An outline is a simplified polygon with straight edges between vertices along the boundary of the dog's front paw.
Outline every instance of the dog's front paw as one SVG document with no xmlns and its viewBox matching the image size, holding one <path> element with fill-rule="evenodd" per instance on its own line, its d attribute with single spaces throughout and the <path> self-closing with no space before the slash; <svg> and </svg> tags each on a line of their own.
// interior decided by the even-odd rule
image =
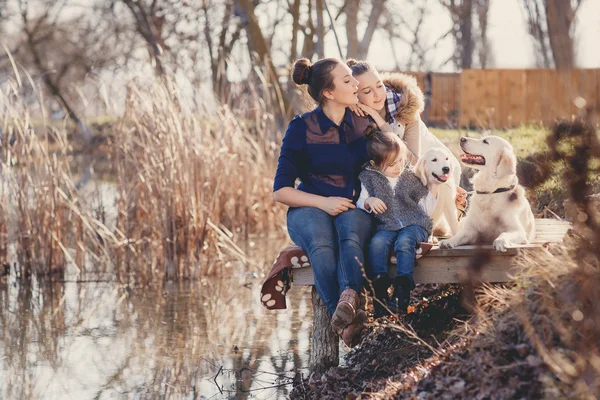
<svg viewBox="0 0 600 400">
<path fill-rule="evenodd" d="M 505 252 L 507 251 L 506 247 L 510 245 L 510 240 L 509 242 L 506 238 L 500 237 L 496 239 L 495 239 L 493 243 L 493 246 L 496 251 Z"/>
<path fill-rule="evenodd" d="M 448 249 L 456 247 L 456 244 L 450 239 L 444 239 L 446 240 L 441 240 L 439 243 L 439 247 L 443 249 Z"/>
</svg>

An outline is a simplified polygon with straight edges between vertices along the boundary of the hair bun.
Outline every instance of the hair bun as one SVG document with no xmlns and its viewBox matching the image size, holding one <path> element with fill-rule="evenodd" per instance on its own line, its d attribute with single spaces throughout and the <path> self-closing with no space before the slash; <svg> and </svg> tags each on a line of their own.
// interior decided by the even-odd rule
<svg viewBox="0 0 600 400">
<path fill-rule="evenodd" d="M 351 58 L 347 60 L 346 61 L 346 65 L 349 67 L 351 67 L 359 63 L 358 62 L 356 59 Z"/>
<path fill-rule="evenodd" d="M 295 83 L 299 85 L 305 84 L 309 84 L 312 72 L 312 65 L 309 59 L 305 58 L 302 58 L 297 60 L 294 64 L 294 68 L 292 74 L 292 78 Z"/>
</svg>

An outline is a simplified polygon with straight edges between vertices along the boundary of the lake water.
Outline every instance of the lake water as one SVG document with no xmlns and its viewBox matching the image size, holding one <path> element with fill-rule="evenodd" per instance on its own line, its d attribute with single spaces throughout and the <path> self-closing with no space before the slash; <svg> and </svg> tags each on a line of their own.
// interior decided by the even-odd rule
<svg viewBox="0 0 600 400">
<path fill-rule="evenodd" d="M 0 279 L 0 399 L 283 399 L 289 394 L 295 374 L 307 374 L 311 338 L 312 314 L 309 288 L 297 287 L 288 292 L 288 309 L 268 312 L 259 302 L 260 285 L 277 252 L 288 243 L 285 238 L 279 237 L 237 243 L 254 263 L 250 267 L 231 262 L 220 277 L 207 277 L 198 282 L 168 283 L 157 287 L 128 289 L 115 282 L 78 282 L 79 277 L 68 267 L 66 282 L 19 284 L 13 274 Z M 102 181 L 96 185 L 89 184 L 82 190 L 107 207 L 107 225 L 114 224 L 114 186 Z"/>
<path fill-rule="evenodd" d="M 0 293 L 1 314 L 0 329 L 0 399 L 104 399 L 127 398 L 273 399 L 286 398 L 296 372 L 307 374 L 312 313 L 309 288 L 294 288 L 288 295 L 288 310 L 274 312 L 265 310 L 258 301 L 262 278 L 253 278 L 250 273 L 246 279 L 205 279 L 200 282 L 182 285 L 169 284 L 159 289 L 138 289 L 127 291 L 113 283 L 56 283 L 40 286 L 35 283 L 29 288 L 9 282 L 2 285 Z"/>
</svg>

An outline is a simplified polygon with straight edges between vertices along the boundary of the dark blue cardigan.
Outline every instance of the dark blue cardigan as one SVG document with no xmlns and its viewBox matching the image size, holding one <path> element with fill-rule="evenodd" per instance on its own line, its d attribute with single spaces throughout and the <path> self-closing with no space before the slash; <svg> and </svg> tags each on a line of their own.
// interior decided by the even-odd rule
<svg viewBox="0 0 600 400">
<path fill-rule="evenodd" d="M 348 108 L 339 127 L 326 116 L 320 106 L 313 111 L 297 116 L 290 122 L 283 141 L 274 182 L 274 192 L 284 187 L 294 187 L 296 179 L 301 180 L 298 189 L 306 192 L 323 196 L 337 196 L 356 200 L 360 191 L 360 185 L 358 177 L 362 165 L 368 161 L 364 134 L 368 126 L 372 125 L 367 118 L 357 117 Z"/>
</svg>

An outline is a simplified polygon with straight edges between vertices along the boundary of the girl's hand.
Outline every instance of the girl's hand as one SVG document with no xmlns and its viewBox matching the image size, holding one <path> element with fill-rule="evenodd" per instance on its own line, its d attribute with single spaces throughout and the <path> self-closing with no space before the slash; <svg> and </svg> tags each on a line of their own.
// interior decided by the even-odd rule
<svg viewBox="0 0 600 400">
<path fill-rule="evenodd" d="M 384 213 L 387 209 L 387 207 L 384 202 L 380 199 L 375 197 L 370 197 L 365 200 L 365 208 L 372 210 L 375 214 L 380 214 Z"/>
<path fill-rule="evenodd" d="M 365 112 L 358 106 L 362 103 L 358 103 L 355 105 L 349 106 L 349 108 L 352 112 L 361 117 L 365 117 L 366 116 Z"/>
<path fill-rule="evenodd" d="M 364 114 L 360 116 L 369 115 L 374 120 L 379 128 L 381 128 L 386 122 L 376 110 L 372 108 L 361 103 L 358 103 L 356 107 L 360 108 L 363 113 Z"/>
<path fill-rule="evenodd" d="M 326 197 L 319 208 L 326 212 L 330 215 L 335 216 L 349 209 L 355 209 L 356 207 L 350 199 L 339 197 L 335 197 Z"/>
</svg>

